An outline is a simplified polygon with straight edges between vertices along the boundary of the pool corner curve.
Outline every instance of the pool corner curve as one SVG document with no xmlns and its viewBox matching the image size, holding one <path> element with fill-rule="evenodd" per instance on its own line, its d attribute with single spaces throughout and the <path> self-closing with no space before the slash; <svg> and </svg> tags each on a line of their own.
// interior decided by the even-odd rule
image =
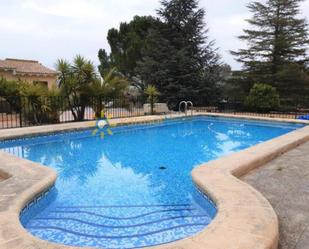
<svg viewBox="0 0 309 249">
<path fill-rule="evenodd" d="M 278 219 L 273 209 L 268 202 L 261 194 L 238 178 L 255 168 L 260 166 L 281 154 L 309 140 L 309 126 L 247 149 L 199 166 L 192 171 L 192 178 L 196 185 L 216 203 L 218 210 L 217 216 L 207 228 L 195 236 L 165 245 L 152 247 L 156 249 L 177 249 L 181 248 L 196 249 L 225 249 L 229 248 L 242 249 L 246 248 L 251 249 L 278 249 Z M 49 189 L 56 180 L 56 173 L 52 170 L 38 164 L 0 152 L 0 175 L 1 179 L 0 184 L 0 248 L 7 249 L 30 249 L 34 248 L 63 249 L 80 248 L 56 244 L 41 240 L 33 236 L 22 227 L 19 221 L 19 215 L 23 208 L 41 193 Z M 162 119 L 161 116 L 136 118 L 123 120 L 123 124 L 146 122 Z M 68 123 L 62 130 L 78 129 L 76 122 L 72 128 Z M 33 134 L 43 133 L 41 127 L 37 129 L 31 128 Z M 57 126 L 48 126 L 48 132 L 57 131 Z M 25 135 L 28 129 L 24 129 Z M 11 132 L 12 138 L 15 132 Z M 121 119 L 116 121 L 121 123 Z"/>
</svg>

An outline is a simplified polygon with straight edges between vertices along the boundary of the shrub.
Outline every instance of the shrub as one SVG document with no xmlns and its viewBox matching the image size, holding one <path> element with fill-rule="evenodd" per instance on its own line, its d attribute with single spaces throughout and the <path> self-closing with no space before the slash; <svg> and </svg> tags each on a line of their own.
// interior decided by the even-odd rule
<svg viewBox="0 0 309 249">
<path fill-rule="evenodd" d="M 19 95 L 19 82 L 15 81 L 9 81 L 4 78 L 1 77 L 0 80 L 0 96 L 8 96 L 10 97 Z"/>
<path fill-rule="evenodd" d="M 34 85 L 25 83 L 20 86 L 20 96 L 22 108 L 21 109 L 24 119 L 28 122 L 32 124 L 57 123 L 59 120 L 59 114 L 58 110 L 62 107 L 60 106 L 61 102 L 58 97 L 60 93 L 58 89 L 54 88 L 50 89 L 50 90 L 43 87 L 39 85 Z"/>
<path fill-rule="evenodd" d="M 52 89 L 47 89 L 39 85 L 33 85 L 29 83 L 21 81 L 10 81 L 0 77 L 0 97 L 6 100 L 14 111 L 22 114 L 23 120 L 27 122 L 32 124 L 55 123 L 59 122 L 59 111 L 61 102 L 59 101 L 58 97 L 60 93 L 56 87 Z"/>
<path fill-rule="evenodd" d="M 14 112 L 20 112 L 21 105 L 19 95 L 20 97 L 20 86 L 22 83 L 23 82 L 15 81 L 9 81 L 4 78 L 1 77 L 0 80 L 0 97 L 6 100 L 7 101 Z"/>
<path fill-rule="evenodd" d="M 245 106 L 249 108 L 251 110 L 261 112 L 268 112 L 275 109 L 279 107 L 280 103 L 279 95 L 277 92 L 276 88 L 266 84 L 256 84 L 251 88 L 250 92 L 245 101 Z"/>
</svg>

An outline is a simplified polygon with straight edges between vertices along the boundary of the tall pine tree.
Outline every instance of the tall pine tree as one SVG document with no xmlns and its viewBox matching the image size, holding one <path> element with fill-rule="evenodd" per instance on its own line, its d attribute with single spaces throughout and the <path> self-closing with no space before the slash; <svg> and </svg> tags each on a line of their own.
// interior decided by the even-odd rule
<svg viewBox="0 0 309 249">
<path fill-rule="evenodd" d="M 239 81 L 244 83 L 245 92 L 248 92 L 254 83 L 265 83 L 276 87 L 283 99 L 289 98 L 295 100 L 300 92 L 306 88 L 307 78 L 303 76 L 306 72 L 306 66 L 308 62 L 308 58 L 306 54 L 308 43 L 308 28 L 306 20 L 300 17 L 300 5 L 303 0 L 267 0 L 266 3 L 255 1 L 250 3 L 248 7 L 253 16 L 248 20 L 250 28 L 244 30 L 244 34 L 238 38 L 247 43 L 247 48 L 241 49 L 232 53 L 243 66 L 243 71 L 240 75 Z"/>
<path fill-rule="evenodd" d="M 213 96 L 216 83 L 219 81 L 220 73 L 220 58 L 216 50 L 212 41 L 209 41 L 208 32 L 204 22 L 205 13 L 204 9 L 199 8 L 197 0 L 161 0 L 162 7 L 158 10 L 158 14 L 162 20 L 162 24 L 150 33 L 148 39 L 149 42 L 143 51 L 143 58 L 139 63 L 138 71 L 145 84 L 155 84 L 161 93 L 161 97 L 168 101 L 172 101 L 179 97 L 181 98 L 189 96 L 204 95 Z"/>
</svg>

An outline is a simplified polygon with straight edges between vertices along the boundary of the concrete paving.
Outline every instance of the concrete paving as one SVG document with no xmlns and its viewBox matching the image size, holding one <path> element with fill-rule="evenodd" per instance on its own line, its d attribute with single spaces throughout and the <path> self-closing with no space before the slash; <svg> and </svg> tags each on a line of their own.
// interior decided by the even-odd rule
<svg viewBox="0 0 309 249">
<path fill-rule="evenodd" d="M 309 141 L 307 143 L 292 150 L 267 164 L 261 168 L 253 171 L 243 178 L 244 180 L 250 184 L 264 195 L 272 205 L 278 215 L 279 221 L 280 238 L 279 239 L 279 249 L 309 249 Z"/>
</svg>

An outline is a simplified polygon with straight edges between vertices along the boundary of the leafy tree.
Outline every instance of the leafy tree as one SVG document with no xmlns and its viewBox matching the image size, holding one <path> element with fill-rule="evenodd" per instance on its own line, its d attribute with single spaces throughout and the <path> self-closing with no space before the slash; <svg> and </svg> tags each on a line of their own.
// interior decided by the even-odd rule
<svg viewBox="0 0 309 249">
<path fill-rule="evenodd" d="M 266 3 L 255 1 L 249 3 L 248 7 L 253 16 L 248 21 L 251 27 L 244 30 L 244 34 L 239 37 L 240 40 L 244 41 L 248 44 L 247 48 L 240 49 L 232 52 L 236 59 L 243 64 L 243 71 L 240 75 L 240 80 L 244 80 L 247 84 L 245 91 L 248 91 L 255 82 L 264 82 L 277 88 L 281 96 L 287 98 L 294 86 L 292 85 L 299 84 L 294 88 L 303 88 L 304 81 L 285 83 L 289 80 L 283 77 L 287 73 L 281 72 L 287 70 L 287 67 L 293 67 L 294 76 L 303 71 L 308 61 L 306 54 L 307 47 L 309 43 L 308 36 L 308 27 L 305 19 L 299 17 L 300 11 L 300 4 L 303 0 L 267 0 Z"/>
<path fill-rule="evenodd" d="M 99 72 L 101 76 L 102 77 L 103 77 L 110 71 L 113 66 L 114 63 L 111 60 L 111 58 L 104 49 L 100 49 L 98 53 L 98 59 L 99 57 L 100 65 L 98 67 Z"/>
<path fill-rule="evenodd" d="M 289 63 L 282 66 L 281 70 L 276 74 L 277 81 L 280 82 L 280 89 L 281 87 L 280 95 L 285 96 L 282 99 L 282 103 L 286 106 L 291 106 L 295 107 L 298 105 L 308 107 L 309 103 L 305 102 L 309 100 L 309 75 L 307 70 L 303 66 L 296 63 Z"/>
<path fill-rule="evenodd" d="M 220 69 L 221 73 L 221 80 L 218 82 L 217 87 L 220 96 L 220 100 L 223 102 L 235 102 L 238 98 L 239 100 L 239 95 L 241 95 L 242 94 L 236 86 L 238 85 L 234 84 L 231 84 L 231 80 L 234 78 L 233 75 L 238 72 L 232 70 L 231 66 L 227 64 L 222 64 Z"/>
<path fill-rule="evenodd" d="M 148 100 L 150 104 L 151 114 L 152 116 L 154 113 L 155 102 L 157 101 L 157 97 L 159 94 L 159 93 L 156 87 L 152 85 L 148 85 L 145 91 L 145 93 L 148 97 Z"/>
<path fill-rule="evenodd" d="M 88 95 L 87 90 L 89 86 L 98 80 L 98 76 L 94 66 L 92 62 L 79 55 L 78 55 L 73 59 L 73 63 L 71 64 L 65 60 L 59 59 L 56 65 L 57 69 L 60 73 L 59 80 L 59 86 L 63 95 L 65 96 L 68 104 L 68 106 L 71 111 L 75 121 L 80 121 L 84 119 L 84 115 L 86 106 L 88 99 Z"/>
<path fill-rule="evenodd" d="M 252 110 L 256 111 L 265 112 L 273 110 L 279 107 L 280 102 L 279 95 L 274 87 L 271 86 L 266 84 L 255 84 L 250 91 L 250 92 L 247 98 L 246 97 L 245 105 L 251 109 Z"/>
<path fill-rule="evenodd" d="M 126 77 L 132 81 L 136 75 L 135 69 L 137 63 L 141 58 L 141 51 L 145 44 L 145 39 L 147 36 L 150 29 L 155 27 L 159 21 L 155 18 L 151 16 L 135 16 L 131 22 L 127 23 L 121 23 L 119 29 L 112 28 L 108 32 L 107 38 L 112 51 L 109 55 L 104 49 L 100 49 L 98 54 L 100 62 L 99 70 L 103 78 L 105 72 L 114 67 L 117 67 L 118 71 Z"/>
<path fill-rule="evenodd" d="M 136 70 L 138 73 L 143 83 L 142 85 L 143 89 L 147 88 L 147 85 L 151 84 L 155 85 L 158 90 L 162 93 L 163 98 L 166 98 L 168 96 L 169 92 L 174 91 L 175 93 L 181 89 L 180 85 L 167 84 L 174 79 L 171 77 L 176 73 L 175 70 L 177 67 L 177 60 L 170 60 L 167 58 L 172 58 L 173 54 L 176 53 L 175 48 L 171 46 L 170 42 L 166 39 L 162 31 L 164 24 L 160 24 L 156 29 L 152 29 L 149 33 L 146 39 L 145 46 L 142 51 L 143 56 L 142 60 L 138 62 Z"/>
<path fill-rule="evenodd" d="M 158 25 L 156 29 L 149 33 L 143 54 L 143 58 L 139 65 L 139 72 L 145 85 L 154 84 L 162 94 L 161 97 L 170 102 L 175 102 L 178 97 L 191 96 L 202 94 L 212 96 L 215 86 L 219 79 L 220 73 L 220 59 L 214 47 L 214 42 L 208 40 L 208 31 L 205 27 L 204 19 L 205 13 L 204 9 L 198 8 L 198 0 L 161 0 L 162 7 L 158 10 L 158 14 L 162 20 L 162 24 Z"/>
</svg>

